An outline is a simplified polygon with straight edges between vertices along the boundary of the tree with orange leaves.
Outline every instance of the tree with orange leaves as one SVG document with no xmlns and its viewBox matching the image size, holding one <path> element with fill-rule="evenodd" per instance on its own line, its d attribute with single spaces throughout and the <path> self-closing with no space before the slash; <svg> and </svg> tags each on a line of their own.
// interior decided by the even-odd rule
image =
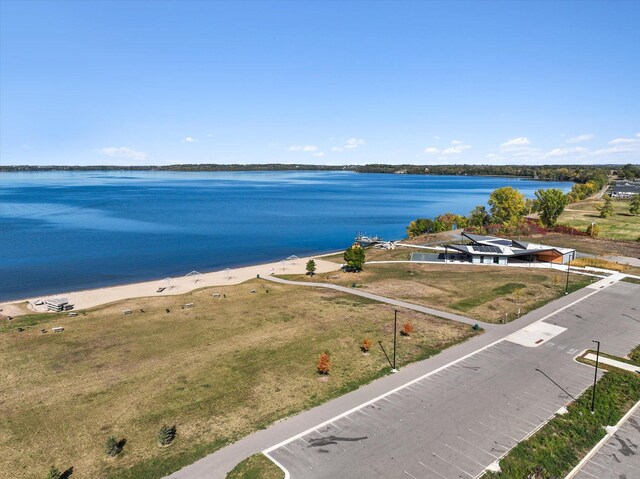
<svg viewBox="0 0 640 479">
<path fill-rule="evenodd" d="M 320 358 L 317 366 L 317 370 L 319 374 L 327 375 L 328 374 L 331 367 L 330 362 L 330 358 L 328 352 L 323 352 L 320 356 Z"/>
</svg>

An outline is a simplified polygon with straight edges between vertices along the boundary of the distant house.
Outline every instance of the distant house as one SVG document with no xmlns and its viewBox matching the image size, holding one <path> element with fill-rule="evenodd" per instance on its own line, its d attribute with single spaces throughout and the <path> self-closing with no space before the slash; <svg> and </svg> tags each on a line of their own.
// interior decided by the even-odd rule
<svg viewBox="0 0 640 479">
<path fill-rule="evenodd" d="M 615 185 L 612 187 L 611 196 L 613 198 L 625 199 L 634 197 L 635 195 L 640 194 L 640 181 L 635 181 L 626 180 L 624 181 L 617 181 Z"/>
<path fill-rule="evenodd" d="M 512 263 L 539 262 L 547 262 L 559 264 L 565 264 L 574 259 L 577 252 L 573 249 L 530 243 L 513 239 L 508 239 L 489 236 L 484 236 L 463 232 L 462 236 L 463 240 L 469 240 L 468 244 L 445 245 L 446 251 L 444 255 L 439 255 L 439 260 L 462 261 L 477 264 L 487 264 L 506 265 Z"/>
</svg>

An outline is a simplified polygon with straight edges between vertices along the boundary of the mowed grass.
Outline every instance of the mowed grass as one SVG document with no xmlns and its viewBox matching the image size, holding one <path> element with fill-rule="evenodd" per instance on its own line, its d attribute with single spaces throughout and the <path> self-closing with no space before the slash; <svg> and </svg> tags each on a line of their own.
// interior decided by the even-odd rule
<svg viewBox="0 0 640 479">
<path fill-rule="evenodd" d="M 276 420 L 308 408 L 349 391 L 385 373 L 389 369 L 381 351 L 375 347 L 368 356 L 359 351 L 364 337 L 391 345 L 393 309 L 385 305 L 336 292 L 281 285 L 254 280 L 241 285 L 195 291 L 184 296 L 132 299 L 92 310 L 73 318 L 63 315 L 37 315 L 17 318 L 0 335 L 0 359 L 2 366 L 0 433 L 1 478 L 43 478 L 51 464 L 63 470 L 74 467 L 73 478 L 148 478 L 161 477 Z M 398 359 L 401 364 L 431 356 L 442 349 L 477 334 L 470 327 L 409 311 L 401 311 L 401 318 L 412 322 L 416 330 L 409 339 L 399 338 Z M 169 447 L 159 448 L 155 437 L 162 424 L 177 425 L 177 438 Z M 126 441 L 122 454 L 114 459 L 105 459 L 104 444 L 110 434 Z M 321 352 L 330 350 L 332 366 L 330 376 L 320 377 L 315 370 Z M 226 295 L 226 299 L 212 299 L 212 290 Z M 54 325 L 66 328 L 62 333 L 49 332 Z M 180 309 L 184 303 L 195 303 L 195 308 Z M 124 309 L 132 310 L 134 314 L 122 315 Z"/>
<path fill-rule="evenodd" d="M 462 314 L 475 319 L 489 322 L 510 321 L 525 313 L 537 308 L 550 301 L 564 295 L 566 278 L 566 273 L 544 269 L 444 264 L 427 264 L 400 263 L 396 264 L 367 264 L 360 273 L 346 273 L 340 272 L 317 275 L 312 278 L 304 275 L 286 276 L 291 279 L 339 284 L 345 286 L 361 288 L 366 291 L 450 312 Z M 593 278 L 571 273 L 570 278 L 570 293 L 591 283 Z"/>
<path fill-rule="evenodd" d="M 600 212 L 597 208 L 604 204 L 604 200 L 587 200 L 574 204 L 568 205 L 563 213 L 557 223 L 575 227 L 584 231 L 594 221 L 600 229 L 599 236 L 605 238 L 624 240 L 635 240 L 640 238 L 640 216 L 631 215 L 629 211 L 630 204 L 630 200 L 613 199 L 614 214 L 606 218 L 600 218 Z"/>
<path fill-rule="evenodd" d="M 227 474 L 226 479 L 284 479 L 284 472 L 263 454 L 259 453 L 249 457 L 240 463 L 231 471 Z"/>
</svg>

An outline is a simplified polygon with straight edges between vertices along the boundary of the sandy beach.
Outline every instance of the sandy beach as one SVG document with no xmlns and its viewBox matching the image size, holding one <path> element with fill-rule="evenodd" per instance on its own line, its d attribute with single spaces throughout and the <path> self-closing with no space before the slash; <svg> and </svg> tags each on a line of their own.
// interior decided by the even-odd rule
<svg viewBox="0 0 640 479">
<path fill-rule="evenodd" d="M 320 259 L 326 255 L 322 255 L 236 268 L 233 268 L 191 276 L 173 277 L 169 279 L 160 279 L 144 282 L 81 291 L 56 293 L 48 295 L 0 303 L 0 314 L 7 316 L 17 316 L 37 312 L 42 312 L 46 311 L 45 305 L 35 306 L 35 301 L 56 297 L 66 298 L 74 306 L 74 310 L 80 310 L 131 298 L 176 295 L 180 295 L 199 288 L 239 284 L 250 279 L 271 274 L 302 274 L 306 272 L 306 264 L 309 259 L 314 259 L 316 263 L 316 273 L 320 274 L 335 271 L 341 269 L 339 264 Z M 158 293 L 160 288 L 165 289 Z"/>
</svg>

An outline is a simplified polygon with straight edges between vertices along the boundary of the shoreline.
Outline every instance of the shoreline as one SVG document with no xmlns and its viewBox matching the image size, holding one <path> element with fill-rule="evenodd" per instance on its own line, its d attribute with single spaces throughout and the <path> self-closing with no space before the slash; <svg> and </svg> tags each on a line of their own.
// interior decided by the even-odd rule
<svg viewBox="0 0 640 479">
<path fill-rule="evenodd" d="M 340 264 L 322 260 L 323 257 L 339 254 L 341 250 L 317 255 L 302 257 L 292 260 L 283 260 L 209 272 L 191 277 L 186 276 L 166 278 L 133 283 L 129 283 L 92 289 L 58 293 L 5 301 L 0 302 L 0 309 L 3 315 L 15 317 L 28 314 L 46 312 L 45 307 L 41 306 L 36 307 L 33 303 L 39 300 L 57 297 L 67 298 L 70 304 L 74 305 L 73 311 L 82 310 L 124 300 L 145 297 L 175 296 L 187 293 L 200 288 L 220 286 L 236 285 L 255 278 L 259 275 L 264 277 L 272 273 L 279 274 L 306 274 L 306 262 L 313 258 L 316 262 L 316 275 L 339 270 Z M 162 291 L 158 293 L 159 288 L 166 288 Z"/>
</svg>

